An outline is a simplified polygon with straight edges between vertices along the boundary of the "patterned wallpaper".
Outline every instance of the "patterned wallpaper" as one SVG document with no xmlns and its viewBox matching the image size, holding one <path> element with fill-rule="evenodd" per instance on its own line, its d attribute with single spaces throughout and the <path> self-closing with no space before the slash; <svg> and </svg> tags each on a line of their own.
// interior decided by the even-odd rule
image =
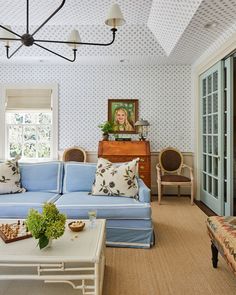
<svg viewBox="0 0 236 295">
<path fill-rule="evenodd" d="M 136 65 L 132 66 L 126 64 L 109 66 L 107 65 L 46 65 L 5 65 L 0 66 L 0 83 L 58 83 L 59 89 L 59 148 L 60 150 L 72 145 L 77 145 L 82 147 L 89 151 L 96 151 L 98 141 L 101 137 L 101 133 L 97 126 L 100 123 L 107 120 L 107 102 L 108 98 L 139 99 L 139 116 L 149 121 L 151 126 L 149 136 L 152 151 L 157 151 L 166 146 L 174 146 L 185 152 L 193 151 L 193 100 L 191 90 L 191 66 L 187 65 L 162 65 L 142 66 Z M 134 134 L 132 138 L 138 138 Z"/>
</svg>

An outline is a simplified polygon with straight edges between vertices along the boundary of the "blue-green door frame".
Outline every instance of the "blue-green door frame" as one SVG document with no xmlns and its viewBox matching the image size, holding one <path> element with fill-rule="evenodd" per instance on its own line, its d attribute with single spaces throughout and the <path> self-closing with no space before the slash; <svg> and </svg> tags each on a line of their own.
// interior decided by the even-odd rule
<svg viewBox="0 0 236 295">
<path fill-rule="evenodd" d="M 200 76 L 200 149 L 200 168 L 201 172 L 200 183 L 200 198 L 206 205 L 216 213 L 220 215 L 233 215 L 233 164 L 234 160 L 233 153 L 233 118 L 234 114 L 233 109 L 233 57 L 229 57 L 224 61 L 220 61 Z M 211 94 L 203 91 L 203 85 L 208 88 L 208 76 L 212 79 L 214 74 L 216 71 L 218 76 L 217 81 L 218 87 L 217 91 L 212 90 Z M 217 134 L 214 134 L 214 128 L 213 116 L 218 115 L 218 126 L 217 130 L 218 142 L 218 153 L 214 155 L 214 138 Z M 218 97 L 218 105 L 217 112 L 213 114 L 213 105 L 212 107 L 212 111 L 208 112 L 209 103 L 214 104 L 213 96 Z M 213 184 L 216 180 L 218 184 L 217 195 L 214 192 Z M 217 161 L 216 165 L 218 170 L 217 175 L 214 175 L 214 166 L 212 161 Z M 205 98 L 206 110 L 206 116 L 203 112 L 203 102 Z M 212 130 L 209 135 L 209 128 L 208 124 L 211 120 Z M 209 154 L 209 144 L 212 145 Z M 210 97 L 211 103 L 207 101 Z M 209 189 L 209 184 L 210 183 L 211 189 Z M 206 147 L 204 151 L 204 143 Z"/>
<path fill-rule="evenodd" d="M 204 203 L 216 213 L 220 215 L 224 215 L 224 196 L 223 192 L 224 186 L 224 177 L 223 172 L 224 164 L 223 139 L 224 141 L 223 126 L 223 84 L 223 71 L 224 73 L 223 61 L 219 61 L 219 62 L 203 73 L 200 77 L 200 154 L 201 162 L 200 167 L 201 171 L 200 184 L 200 197 L 202 202 Z M 216 87 L 213 87 L 213 81 L 215 77 Z M 213 110 L 213 102 L 215 106 L 215 110 Z"/>
</svg>

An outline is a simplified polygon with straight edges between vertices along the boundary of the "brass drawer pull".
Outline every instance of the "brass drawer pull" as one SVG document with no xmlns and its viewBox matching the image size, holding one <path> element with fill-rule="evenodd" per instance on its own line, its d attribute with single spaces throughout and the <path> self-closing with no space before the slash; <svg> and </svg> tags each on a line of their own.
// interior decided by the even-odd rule
<svg viewBox="0 0 236 295">
<path fill-rule="evenodd" d="M 144 179 L 146 177 L 144 175 L 140 175 L 140 178 Z"/>
<path fill-rule="evenodd" d="M 144 166 L 140 166 L 140 169 L 144 169 L 146 167 Z"/>
<path fill-rule="evenodd" d="M 140 157 L 140 162 L 145 162 L 145 159 L 141 158 Z"/>
</svg>

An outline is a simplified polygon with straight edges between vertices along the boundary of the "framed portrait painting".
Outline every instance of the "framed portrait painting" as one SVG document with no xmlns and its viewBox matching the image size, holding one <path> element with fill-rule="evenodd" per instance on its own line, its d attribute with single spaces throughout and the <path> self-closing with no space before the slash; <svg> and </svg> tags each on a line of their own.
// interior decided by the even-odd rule
<svg viewBox="0 0 236 295">
<path fill-rule="evenodd" d="M 113 123 L 113 133 L 121 133 L 126 134 L 137 133 L 134 125 L 135 123 L 138 119 L 138 100 L 136 99 L 109 99 L 108 102 L 108 121 L 112 123 Z"/>
</svg>

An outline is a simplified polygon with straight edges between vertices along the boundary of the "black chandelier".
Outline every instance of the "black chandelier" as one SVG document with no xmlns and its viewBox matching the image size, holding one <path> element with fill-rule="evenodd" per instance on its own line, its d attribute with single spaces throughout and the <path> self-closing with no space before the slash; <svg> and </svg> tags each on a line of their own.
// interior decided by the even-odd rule
<svg viewBox="0 0 236 295">
<path fill-rule="evenodd" d="M 81 42 L 78 30 L 73 30 L 71 33 L 68 41 L 50 40 L 45 40 L 35 39 L 35 35 L 55 14 L 61 10 L 64 5 L 66 0 L 63 0 L 59 7 L 32 33 L 29 32 L 29 0 L 26 0 L 26 33 L 21 36 L 17 33 L 11 30 L 11 26 L 4 26 L 0 25 L 3 30 L 0 33 L 0 40 L 6 41 L 6 55 L 8 59 L 14 56 L 24 45 L 28 47 L 34 45 L 43 49 L 68 61 L 73 62 L 76 60 L 76 56 L 77 50 L 78 45 L 88 45 L 103 46 L 107 46 L 111 45 L 115 41 L 115 37 L 117 29 L 116 27 L 124 24 L 125 22 L 121 11 L 118 4 L 113 4 L 108 14 L 105 24 L 112 27 L 111 31 L 113 37 L 111 42 L 107 43 L 99 43 L 85 42 Z M 45 47 L 38 43 L 51 43 L 66 44 L 73 48 L 73 59 L 68 58 Z M 19 41 L 22 43 L 15 51 L 10 54 L 10 41 Z"/>
</svg>

